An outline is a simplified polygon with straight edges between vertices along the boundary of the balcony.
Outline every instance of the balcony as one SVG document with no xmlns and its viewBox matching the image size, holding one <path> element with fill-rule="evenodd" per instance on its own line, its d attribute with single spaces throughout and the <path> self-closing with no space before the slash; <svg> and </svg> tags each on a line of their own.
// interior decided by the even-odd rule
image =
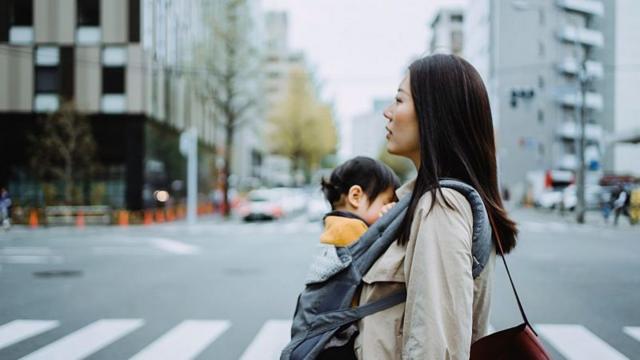
<svg viewBox="0 0 640 360">
<path fill-rule="evenodd" d="M 578 75 L 580 65 L 578 61 L 574 58 L 566 58 L 561 62 L 557 65 L 557 69 L 561 72 L 565 74 L 576 76 Z M 597 79 L 601 79 L 604 74 L 604 70 L 602 62 L 592 61 L 590 60 L 586 62 L 586 70 L 588 77 Z"/>
<path fill-rule="evenodd" d="M 604 6 L 601 1 L 593 0 L 557 0 L 556 3 L 559 7 L 569 11 L 577 12 L 593 16 L 604 16 Z"/>
<path fill-rule="evenodd" d="M 562 40 L 566 42 L 573 43 L 579 43 L 587 46 L 600 47 L 604 46 L 604 37 L 602 32 L 596 30 L 580 27 L 566 25 L 558 31 L 558 37 Z"/>
<path fill-rule="evenodd" d="M 575 140 L 579 135 L 579 127 L 575 123 L 571 122 L 567 122 L 560 125 L 557 130 L 557 135 L 562 138 Z M 588 141 L 596 142 L 600 142 L 603 135 L 603 131 L 601 126 L 593 124 L 586 124 L 585 129 L 585 136 Z"/>
<path fill-rule="evenodd" d="M 555 97 L 556 101 L 563 106 L 571 107 L 582 106 L 582 98 L 581 94 L 574 90 L 557 93 Z M 587 109 L 599 111 L 603 110 L 603 97 L 600 93 L 592 92 L 587 92 L 585 95 L 585 105 Z"/>
</svg>

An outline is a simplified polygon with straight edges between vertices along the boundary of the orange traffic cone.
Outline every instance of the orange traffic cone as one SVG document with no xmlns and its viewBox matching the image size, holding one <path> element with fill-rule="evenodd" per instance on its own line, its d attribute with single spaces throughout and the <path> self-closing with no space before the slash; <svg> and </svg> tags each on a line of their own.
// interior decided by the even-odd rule
<svg viewBox="0 0 640 360">
<path fill-rule="evenodd" d="M 170 222 L 175 220 L 176 219 L 175 214 L 175 212 L 173 208 L 169 208 L 168 210 L 167 208 L 167 221 L 169 221 Z"/>
<path fill-rule="evenodd" d="M 38 227 L 39 226 L 38 222 L 38 218 L 37 211 L 33 209 L 31 210 L 30 211 L 29 220 L 29 224 L 30 228 L 34 229 Z"/>
<path fill-rule="evenodd" d="M 156 221 L 157 223 L 161 223 L 165 222 L 165 218 L 163 209 L 157 209 L 156 214 Z"/>
<path fill-rule="evenodd" d="M 85 224 L 84 214 L 83 211 L 79 210 L 76 216 L 76 227 L 80 228 L 84 228 Z"/>
<path fill-rule="evenodd" d="M 118 222 L 119 226 L 123 226 L 124 227 L 128 226 L 129 222 L 129 213 L 125 210 L 121 210 L 119 211 Z"/>
<path fill-rule="evenodd" d="M 144 213 L 144 217 L 143 221 L 144 225 L 151 225 L 153 221 L 152 217 L 152 213 L 151 210 L 145 210 Z"/>
<path fill-rule="evenodd" d="M 178 206 L 176 210 L 176 216 L 179 220 L 180 219 L 184 218 L 184 208 L 182 206 Z"/>
</svg>

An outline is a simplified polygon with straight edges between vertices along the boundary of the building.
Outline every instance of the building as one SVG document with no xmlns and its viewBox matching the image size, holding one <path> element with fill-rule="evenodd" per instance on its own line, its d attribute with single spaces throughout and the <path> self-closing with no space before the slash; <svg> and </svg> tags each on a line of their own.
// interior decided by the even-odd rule
<svg viewBox="0 0 640 360">
<path fill-rule="evenodd" d="M 374 99 L 371 111 L 356 116 L 351 119 L 351 137 L 349 142 L 350 148 L 349 152 L 350 156 L 368 156 L 376 159 L 380 157 L 382 151 L 386 149 L 386 120 L 383 115 L 384 109 L 392 103 L 393 99 Z"/>
<path fill-rule="evenodd" d="M 578 72 L 584 61 L 589 81 L 585 90 L 586 141 L 585 154 L 587 166 L 587 182 L 596 182 L 604 169 L 611 169 L 611 165 L 602 163 L 604 150 L 604 133 L 611 130 L 606 117 L 607 107 L 603 93 L 609 80 L 605 71 L 605 60 L 602 50 L 613 39 L 605 35 L 603 24 L 606 14 L 602 0 L 563 0 L 517 1 L 481 0 L 471 2 L 465 14 L 465 45 L 464 56 L 477 67 L 485 81 L 491 98 L 492 110 L 497 136 L 497 147 L 501 181 L 503 185 L 515 191 L 516 196 L 523 190 L 528 172 L 556 169 L 576 171 L 578 163 L 577 148 L 580 110 L 582 102 L 579 89 Z"/>
<path fill-rule="evenodd" d="M 293 69 L 301 69 L 307 72 L 307 64 L 303 52 L 290 50 L 288 38 L 289 34 L 288 20 L 288 16 L 286 12 L 278 11 L 270 11 L 265 14 L 266 41 L 265 50 L 266 55 L 265 68 L 266 77 L 265 82 L 266 105 L 268 112 L 276 106 L 284 98 L 288 92 L 289 75 Z"/>
<path fill-rule="evenodd" d="M 265 28 L 265 86 L 264 90 L 265 98 L 265 103 L 267 114 L 271 113 L 288 94 L 290 75 L 293 70 L 307 71 L 307 64 L 303 53 L 291 50 L 289 46 L 289 31 L 288 14 L 283 11 L 269 11 L 264 14 Z M 267 185 L 286 186 L 293 185 L 296 181 L 291 173 L 291 160 L 283 156 L 270 154 L 265 159 L 262 171 L 264 181 Z"/>
<path fill-rule="evenodd" d="M 463 50 L 464 32 L 463 23 L 464 25 L 464 10 L 461 8 L 443 8 L 438 11 L 430 25 L 432 34 L 429 46 L 429 51 L 431 54 L 436 53 L 446 53 L 450 54 L 461 55 Z"/>
<path fill-rule="evenodd" d="M 0 88 L 1 160 L 0 183 L 8 183 L 14 196 L 25 205 L 43 205 L 38 183 L 30 174 L 28 166 L 28 137 L 37 120 L 44 119 L 64 101 L 74 100 L 77 111 L 90 117 L 97 148 L 97 159 L 103 169 L 89 185 L 106 186 L 107 192 L 97 201 L 111 206 L 138 209 L 156 205 L 152 196 L 154 189 L 165 188 L 178 198 L 184 193 L 185 160 L 178 150 L 179 136 L 182 130 L 195 126 L 199 135 L 199 189 L 205 192 L 212 182 L 216 152 L 221 146 L 223 133 L 216 124 L 217 110 L 202 92 L 198 82 L 206 69 L 196 51 L 214 40 L 212 27 L 207 16 L 220 2 L 153 0 L 9 0 L 0 2 Z M 239 162 L 251 162 L 253 147 L 233 158 Z M 251 134 L 238 132 L 236 144 L 256 137 Z M 255 18 L 258 10 L 250 0 L 246 10 Z M 254 119 L 260 119 L 254 114 L 248 114 Z"/>
<path fill-rule="evenodd" d="M 640 31 L 640 26 L 637 21 L 640 16 L 640 2 L 631 0 L 603 1 L 605 16 L 601 19 L 604 30 L 605 39 L 612 39 L 606 42 L 600 54 L 604 59 L 605 88 L 604 93 L 604 114 L 603 118 L 608 133 L 603 162 L 605 166 L 605 170 L 616 174 L 640 176 L 640 114 L 640 104 L 637 100 L 637 86 L 640 82 L 640 43 L 637 38 Z"/>
</svg>

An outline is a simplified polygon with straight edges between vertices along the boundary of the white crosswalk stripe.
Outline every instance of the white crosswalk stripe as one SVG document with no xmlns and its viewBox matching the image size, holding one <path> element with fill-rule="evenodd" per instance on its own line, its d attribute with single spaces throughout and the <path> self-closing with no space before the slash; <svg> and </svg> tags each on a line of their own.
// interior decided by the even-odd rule
<svg viewBox="0 0 640 360">
<path fill-rule="evenodd" d="M 95 322 L 59 340 L 44 347 L 39 350 L 24 357 L 23 360 L 38 360 L 61 359 L 71 360 L 84 358 L 90 355 L 133 331 L 143 325 L 143 321 L 139 319 L 103 319 Z"/>
<path fill-rule="evenodd" d="M 568 360 L 578 359 L 585 360 L 624 360 L 628 358 L 613 348 L 582 325 L 552 324 L 541 324 L 534 327 L 538 333 L 543 337 L 561 354 Z"/>
<path fill-rule="evenodd" d="M 192 359 L 197 357 L 207 348 L 219 339 L 232 325 L 229 320 L 208 320 L 190 319 L 183 321 L 149 344 L 140 344 L 133 353 L 140 351 L 130 359 L 135 360 L 160 359 Z M 95 322 L 45 346 L 28 355 L 22 359 L 80 359 L 91 355 L 143 326 L 144 321 L 140 319 L 103 319 Z M 578 324 L 539 324 L 534 326 L 536 330 L 547 343 L 567 360 L 579 359 L 618 360 L 628 359 L 625 355 L 615 349 L 583 326 Z M 265 322 L 242 353 L 240 360 L 277 360 L 281 351 L 290 339 L 291 320 L 272 319 Z M 0 326 L 0 350 L 60 326 L 60 322 L 51 320 L 15 320 Z M 640 327 L 629 327 L 621 329 L 626 334 L 640 343 Z M 489 324 L 489 333 L 496 332 L 495 328 Z"/>
<path fill-rule="evenodd" d="M 158 248 L 164 251 L 175 254 L 182 255 L 194 255 L 200 253 L 200 249 L 196 246 L 192 245 L 182 242 L 171 239 L 165 238 L 154 238 L 150 240 L 153 245 Z"/>
<path fill-rule="evenodd" d="M 239 360 L 255 360 L 278 359 L 281 351 L 290 340 L 290 331 L 292 323 L 290 320 L 270 320 L 265 323 L 249 346 Z"/>
<path fill-rule="evenodd" d="M 0 349 L 7 347 L 23 340 L 37 335 L 50 330 L 60 325 L 58 321 L 42 320 L 15 320 L 0 327 Z"/>
<path fill-rule="evenodd" d="M 132 360 L 151 360 L 163 358 L 177 360 L 194 358 L 210 344 L 230 327 L 230 321 L 224 321 L 187 320 L 178 325 L 132 358 Z"/>
<path fill-rule="evenodd" d="M 640 341 L 640 327 L 625 327 L 623 330 L 625 333 L 633 338 L 638 341 Z"/>
</svg>

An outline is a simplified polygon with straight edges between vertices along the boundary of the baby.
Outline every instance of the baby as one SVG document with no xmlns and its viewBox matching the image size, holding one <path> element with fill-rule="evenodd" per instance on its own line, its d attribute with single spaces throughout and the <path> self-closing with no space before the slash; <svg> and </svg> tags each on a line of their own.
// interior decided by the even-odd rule
<svg viewBox="0 0 640 360">
<path fill-rule="evenodd" d="M 328 181 L 322 179 L 322 190 L 332 209 L 324 218 L 324 231 L 320 238 L 321 243 L 340 247 L 349 245 L 356 241 L 373 223 L 393 205 L 396 198 L 395 191 L 399 186 L 399 179 L 387 165 L 371 158 L 359 156 L 349 160 L 334 169 Z"/>
</svg>

